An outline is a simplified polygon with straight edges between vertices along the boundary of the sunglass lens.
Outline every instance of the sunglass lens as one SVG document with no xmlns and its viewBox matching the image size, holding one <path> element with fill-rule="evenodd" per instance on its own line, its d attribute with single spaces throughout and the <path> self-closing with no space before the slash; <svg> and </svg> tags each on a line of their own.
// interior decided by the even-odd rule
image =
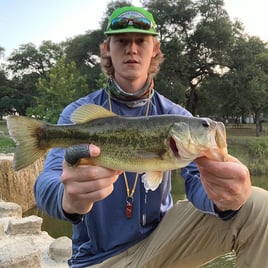
<svg viewBox="0 0 268 268">
<path fill-rule="evenodd" d="M 133 22 L 134 27 L 139 29 L 148 30 L 151 28 L 151 24 L 150 20 L 149 20 L 145 18 L 135 18 L 135 20 Z"/>
<path fill-rule="evenodd" d="M 117 18 L 113 20 L 112 21 L 110 27 L 110 28 L 114 30 L 118 29 L 122 29 L 127 27 L 129 22 L 130 21 L 126 18 Z"/>
</svg>

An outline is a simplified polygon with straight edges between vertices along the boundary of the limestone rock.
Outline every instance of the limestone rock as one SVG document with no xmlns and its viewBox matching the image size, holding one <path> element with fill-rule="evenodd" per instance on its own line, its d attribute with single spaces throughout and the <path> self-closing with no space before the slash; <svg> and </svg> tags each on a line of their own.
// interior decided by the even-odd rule
<svg viewBox="0 0 268 268">
<path fill-rule="evenodd" d="M 35 206 L 35 201 L 33 193 L 33 187 L 36 179 L 40 173 L 43 167 L 44 158 L 39 159 L 34 163 L 27 167 L 19 171 L 15 172 L 12 167 L 13 155 L 6 155 L 0 154 L 0 186 L 1 184 L 0 193 L 0 199 L 9 202 L 13 202 L 21 205 L 23 213 L 28 210 Z"/>
<path fill-rule="evenodd" d="M 72 253 L 72 244 L 71 239 L 65 236 L 64 236 L 54 240 L 51 244 L 49 248 L 49 257 L 57 262 L 65 262 L 65 264 L 70 257 Z"/>
<path fill-rule="evenodd" d="M 39 249 L 34 245 L 31 239 L 25 237 L 21 237 L 13 241 L 14 240 L 9 240 L 7 239 L 1 242 L 0 259 L 0 267 L 3 268 L 17 268 L 26 267 L 34 267 L 36 268 L 41 267 L 41 253 Z"/>
<path fill-rule="evenodd" d="M 9 202 L 0 201 L 0 218 L 10 217 L 14 217 L 18 218 L 22 217 L 22 207 L 15 203 Z"/>
<path fill-rule="evenodd" d="M 35 216 L 30 216 L 22 218 L 17 216 L 22 214 L 13 212 L 16 211 L 21 211 L 21 208 L 18 210 L 19 204 L 1 202 L 1 210 L 3 214 L 0 213 L 0 268 L 19 268 L 23 267 L 40 268 L 38 267 L 47 268 L 55 267 L 58 268 L 68 268 L 67 260 L 71 254 L 71 241 L 68 237 L 56 239 L 62 243 L 54 243 L 55 239 L 49 236 L 47 232 L 41 231 L 42 218 Z M 56 256 L 59 252 L 60 256 Z M 52 255 L 54 259 L 49 256 Z M 50 250 L 50 245 L 52 245 Z"/>
<path fill-rule="evenodd" d="M 41 233 L 42 218 L 33 215 L 31 216 L 18 219 L 10 219 L 9 222 L 6 233 L 9 235 L 26 234 L 37 234 Z"/>
<path fill-rule="evenodd" d="M 5 238 L 5 235 L 4 224 L 0 222 L 0 240 Z"/>
</svg>

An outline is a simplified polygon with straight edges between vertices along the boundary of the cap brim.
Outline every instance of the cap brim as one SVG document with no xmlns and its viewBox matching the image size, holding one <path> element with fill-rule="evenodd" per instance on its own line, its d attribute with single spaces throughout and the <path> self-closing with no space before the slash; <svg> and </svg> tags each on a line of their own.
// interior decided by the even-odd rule
<svg viewBox="0 0 268 268">
<path fill-rule="evenodd" d="M 134 28 L 129 28 L 128 26 L 128 28 L 113 30 L 111 29 L 105 32 L 104 33 L 104 34 L 109 35 L 114 34 L 131 33 L 140 33 L 144 34 L 157 36 L 158 34 L 158 33 L 151 29 L 152 30 L 146 30 Z"/>
</svg>

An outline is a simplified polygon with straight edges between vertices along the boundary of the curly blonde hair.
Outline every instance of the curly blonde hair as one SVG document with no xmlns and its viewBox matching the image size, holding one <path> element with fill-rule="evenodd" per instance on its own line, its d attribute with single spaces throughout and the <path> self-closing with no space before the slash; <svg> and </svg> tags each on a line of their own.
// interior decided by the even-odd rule
<svg viewBox="0 0 268 268">
<path fill-rule="evenodd" d="M 99 47 L 100 47 L 100 57 L 101 59 L 100 64 L 103 72 L 109 77 L 113 76 L 114 74 L 114 68 L 112 62 L 111 57 L 106 55 L 104 47 L 104 45 L 106 42 L 108 46 L 110 41 L 110 40 L 109 36 Z M 151 63 L 148 71 L 148 75 L 151 77 L 152 77 L 156 76 L 160 69 L 160 66 L 161 64 L 164 60 L 164 55 L 160 49 L 156 56 L 151 59 Z M 157 42 L 157 40 L 158 39 L 154 38 L 154 42 Z"/>
</svg>

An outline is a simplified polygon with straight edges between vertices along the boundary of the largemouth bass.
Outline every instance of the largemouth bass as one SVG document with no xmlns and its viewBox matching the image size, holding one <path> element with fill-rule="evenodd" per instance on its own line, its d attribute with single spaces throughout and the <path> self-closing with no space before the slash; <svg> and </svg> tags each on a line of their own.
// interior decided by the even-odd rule
<svg viewBox="0 0 268 268">
<path fill-rule="evenodd" d="M 98 157 L 81 159 L 80 164 L 97 165 L 116 170 L 145 173 L 142 178 L 148 189 L 155 190 L 161 181 L 164 171 L 177 169 L 185 166 L 195 159 L 202 156 L 219 161 L 225 161 L 227 156 L 226 134 L 224 124 L 207 118 L 186 117 L 177 115 L 162 115 L 142 117 L 127 117 L 119 116 L 98 105 L 90 104 L 79 107 L 71 116 L 73 124 L 67 125 L 55 125 L 23 116 L 8 116 L 7 125 L 10 136 L 14 139 L 16 146 L 13 163 L 14 170 L 16 171 L 26 167 L 42 156 L 51 148 L 59 147 L 66 148 L 74 145 L 91 143 L 100 147 L 101 153 Z"/>
</svg>

